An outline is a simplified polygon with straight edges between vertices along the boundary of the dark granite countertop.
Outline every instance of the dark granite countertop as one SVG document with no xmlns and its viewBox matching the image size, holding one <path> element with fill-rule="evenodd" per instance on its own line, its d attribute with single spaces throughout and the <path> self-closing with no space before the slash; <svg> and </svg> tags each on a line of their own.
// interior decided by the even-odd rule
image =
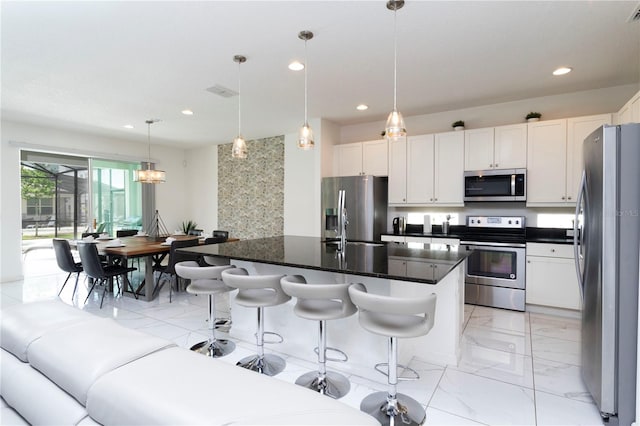
<svg viewBox="0 0 640 426">
<path fill-rule="evenodd" d="M 341 273 L 390 279 L 394 279 L 432 284 L 436 284 L 468 256 L 466 251 L 458 252 L 454 246 L 449 250 L 430 249 L 430 245 L 425 244 L 423 249 L 408 248 L 394 244 L 380 244 L 348 243 L 344 259 L 337 255 L 335 244 L 326 243 L 321 238 L 292 236 L 273 237 L 185 248 L 178 251 L 215 256 L 232 259 Z M 430 276 L 410 276 L 394 267 L 391 274 L 389 271 L 389 258 L 401 259 L 409 261 L 429 262 L 438 263 L 437 274 Z"/>
<path fill-rule="evenodd" d="M 422 232 L 422 225 L 407 225 L 407 230 L 403 233 L 395 234 L 391 231 L 381 235 L 413 237 L 440 238 L 456 238 L 462 240 L 467 239 L 466 226 L 462 225 L 451 225 L 449 234 L 442 234 L 440 225 L 433 225 L 432 232 L 428 233 Z M 548 243 L 555 244 L 573 244 L 573 237 L 568 237 L 567 234 L 568 229 L 562 228 L 548 228 L 526 227 L 526 242 Z"/>
</svg>

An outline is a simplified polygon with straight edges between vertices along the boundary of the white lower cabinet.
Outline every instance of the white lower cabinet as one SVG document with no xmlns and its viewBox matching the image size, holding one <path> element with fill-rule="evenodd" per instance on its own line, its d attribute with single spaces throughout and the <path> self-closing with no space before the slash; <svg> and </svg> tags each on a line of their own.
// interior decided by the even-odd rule
<svg viewBox="0 0 640 426">
<path fill-rule="evenodd" d="M 527 243 L 526 270 L 526 303 L 575 310 L 581 310 L 581 297 L 577 279 L 573 256 L 573 246 L 564 244 Z"/>
<path fill-rule="evenodd" d="M 450 268 L 450 265 L 446 264 L 440 264 L 436 262 L 429 262 L 413 260 L 409 260 L 405 258 L 397 257 L 388 257 L 388 268 L 389 274 L 417 278 L 433 280 L 440 276 L 438 273 L 438 268 Z"/>
</svg>

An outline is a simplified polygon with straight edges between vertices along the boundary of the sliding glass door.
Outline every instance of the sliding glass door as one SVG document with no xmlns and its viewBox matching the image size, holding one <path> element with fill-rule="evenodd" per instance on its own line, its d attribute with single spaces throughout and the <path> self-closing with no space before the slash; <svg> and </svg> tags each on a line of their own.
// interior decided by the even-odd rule
<svg viewBox="0 0 640 426">
<path fill-rule="evenodd" d="M 117 230 L 126 229 L 142 229 L 143 221 L 142 198 L 142 190 L 141 185 L 133 180 L 133 171 L 140 168 L 139 163 L 134 163 L 91 159 L 92 179 L 92 203 L 94 227 L 98 232 L 108 232 L 112 237 L 116 235 Z"/>
</svg>

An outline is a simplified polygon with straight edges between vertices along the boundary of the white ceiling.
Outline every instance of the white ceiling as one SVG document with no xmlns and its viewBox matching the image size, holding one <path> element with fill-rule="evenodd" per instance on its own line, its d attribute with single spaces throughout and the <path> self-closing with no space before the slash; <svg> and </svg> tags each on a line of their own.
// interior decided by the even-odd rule
<svg viewBox="0 0 640 426">
<path fill-rule="evenodd" d="M 80 130 L 123 139 L 146 141 L 146 118 L 162 118 L 152 129 L 152 142 L 182 146 L 230 142 L 237 132 L 237 97 L 222 98 L 204 90 L 218 84 L 237 91 L 238 65 L 231 60 L 235 54 L 244 54 L 249 60 L 242 65 L 242 130 L 246 139 L 296 132 L 303 123 L 303 73 L 288 71 L 287 64 L 294 59 L 304 60 L 304 42 L 297 38 L 298 31 L 311 30 L 316 36 L 308 42 L 309 117 L 323 117 L 342 125 L 380 120 L 382 128 L 393 101 L 393 14 L 379 1 L 209 1 L 1 2 L 2 119 Z M 398 13 L 398 109 L 406 116 L 640 82 L 640 22 L 627 22 L 639 1 L 408 1 Z M 574 71 L 565 77 L 552 77 L 551 71 L 561 65 L 573 66 Z M 355 111 L 360 102 L 371 106 L 366 112 Z M 195 111 L 191 117 L 180 114 L 185 107 Z M 124 124 L 134 124 L 134 130 L 123 129 Z"/>
</svg>

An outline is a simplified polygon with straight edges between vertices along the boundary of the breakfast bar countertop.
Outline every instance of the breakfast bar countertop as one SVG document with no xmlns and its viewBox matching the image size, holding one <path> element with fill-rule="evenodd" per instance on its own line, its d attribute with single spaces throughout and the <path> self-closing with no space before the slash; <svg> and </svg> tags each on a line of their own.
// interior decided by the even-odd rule
<svg viewBox="0 0 640 426">
<path fill-rule="evenodd" d="M 436 284 L 459 265 L 470 254 L 465 251 L 459 251 L 457 246 L 446 247 L 426 244 L 421 248 L 410 248 L 395 244 L 348 242 L 346 252 L 343 256 L 339 255 L 335 244 L 316 237 L 286 236 L 278 236 L 180 249 L 181 252 L 215 256 L 231 259 L 349 274 L 432 284 Z M 438 264 L 439 268 L 432 268 L 437 273 L 418 275 L 390 265 L 399 261 L 408 261 Z"/>
</svg>

